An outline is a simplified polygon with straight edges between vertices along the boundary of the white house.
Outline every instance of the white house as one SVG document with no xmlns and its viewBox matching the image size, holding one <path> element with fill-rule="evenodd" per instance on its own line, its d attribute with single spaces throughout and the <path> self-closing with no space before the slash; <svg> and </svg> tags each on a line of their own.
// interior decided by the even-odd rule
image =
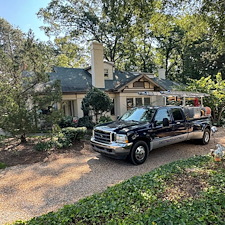
<svg viewBox="0 0 225 225">
<path fill-rule="evenodd" d="M 113 63 L 103 61 L 103 45 L 97 42 L 93 42 L 91 50 L 91 66 L 83 69 L 79 68 L 72 68 L 54 67 L 53 72 L 50 73 L 50 79 L 53 80 L 57 79 L 61 81 L 62 93 L 62 102 L 59 106 L 63 110 L 65 115 L 80 117 L 82 117 L 83 113 L 81 109 L 81 103 L 88 90 L 93 86 L 98 88 L 106 92 L 112 100 L 114 104 L 114 107 L 110 114 L 113 119 L 127 111 L 130 107 L 145 105 L 165 105 L 164 98 L 161 96 L 149 96 L 139 95 L 138 92 L 143 91 L 155 92 L 162 91 L 171 90 L 179 84 L 166 79 L 165 78 L 165 72 L 162 68 L 159 72 L 159 77 L 157 77 L 153 74 L 136 72 L 126 72 L 117 70 Z"/>
</svg>

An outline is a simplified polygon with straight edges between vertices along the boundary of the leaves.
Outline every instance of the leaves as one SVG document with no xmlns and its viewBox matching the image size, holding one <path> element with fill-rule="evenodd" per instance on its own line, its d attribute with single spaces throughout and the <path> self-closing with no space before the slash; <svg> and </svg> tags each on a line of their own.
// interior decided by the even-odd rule
<svg viewBox="0 0 225 225">
<path fill-rule="evenodd" d="M 104 112 L 108 112 L 111 108 L 112 106 L 112 102 L 108 95 L 104 92 L 100 90 L 97 88 L 93 87 L 86 95 L 84 99 L 82 101 L 82 110 L 84 111 L 84 115 L 88 115 L 89 113 L 89 111 L 93 110 L 96 118 L 96 122 L 98 122 L 98 115 L 102 115 Z"/>
<path fill-rule="evenodd" d="M 94 40 L 103 43 L 105 59 L 114 62 L 117 68 L 128 71 L 154 72 L 159 67 L 163 66 L 166 70 L 167 77 L 171 79 L 186 82 L 188 77 L 199 80 L 202 76 L 206 77 L 210 75 L 215 76 L 219 71 L 225 79 L 225 71 L 223 63 L 225 55 L 224 50 L 224 1 L 220 0 L 197 0 L 193 1 L 181 0 L 175 0 L 171 1 L 165 0 L 156 1 L 154 0 L 138 1 L 134 0 L 105 0 L 97 1 L 77 0 L 78 1 L 64 0 L 58 1 L 52 0 L 46 8 L 40 10 L 38 14 L 49 26 L 45 28 L 47 32 L 59 33 L 68 37 L 68 35 L 74 38 L 74 43 L 79 46 L 88 45 L 90 41 Z M 72 59 L 67 54 L 63 53 L 59 58 L 59 65 L 64 65 L 71 66 Z M 79 63 L 80 56 L 79 53 L 76 57 Z"/>
<path fill-rule="evenodd" d="M 42 115 L 37 111 L 46 108 L 50 109 L 53 105 L 61 99 L 61 94 L 59 82 L 50 82 L 47 74 L 50 70 L 51 64 L 51 52 L 49 51 L 49 47 L 35 39 L 35 38 L 31 30 L 27 35 L 23 35 L 19 30 L 15 29 L 5 21 L 1 19 L 2 26 L 0 32 L 0 44 L 1 42 L 0 51 L 3 56 L 0 60 L 0 101 L 1 105 L 0 112 L 2 116 L 0 119 L 0 127 L 8 131 L 13 135 L 19 135 L 24 138 L 27 133 L 37 129 L 38 121 Z"/>
<path fill-rule="evenodd" d="M 225 180 L 225 170 L 224 163 L 220 166 L 216 166 L 211 157 L 205 156 L 198 156 L 190 159 L 171 163 L 161 167 L 141 176 L 134 177 L 124 182 L 109 188 L 102 193 L 85 198 L 73 205 L 68 205 L 57 212 L 52 212 L 43 216 L 34 218 L 23 224 L 194 224 L 224 224 L 225 220 L 224 216 L 225 208 L 224 184 Z M 181 194 L 175 192 L 176 188 L 180 188 L 180 183 L 183 185 L 184 191 L 192 193 L 191 191 L 198 183 L 204 181 L 204 186 L 199 186 L 194 190 L 198 193 L 193 197 L 187 196 L 181 201 L 166 200 L 164 195 L 166 190 L 171 190 L 175 196 Z M 203 188 L 206 184 L 208 189 Z M 188 181 L 190 177 L 192 182 Z"/>
<path fill-rule="evenodd" d="M 213 80 L 211 76 L 205 77 L 207 78 L 202 77 L 202 78 L 198 80 L 192 80 L 191 78 L 187 88 L 186 89 L 190 91 L 194 91 L 199 92 L 206 93 L 210 94 L 210 97 L 208 97 L 204 98 L 204 106 L 208 106 L 212 109 L 213 121 L 219 125 L 221 122 L 222 117 L 223 113 L 225 110 L 225 80 L 222 80 L 222 76 L 219 72 Z"/>
</svg>

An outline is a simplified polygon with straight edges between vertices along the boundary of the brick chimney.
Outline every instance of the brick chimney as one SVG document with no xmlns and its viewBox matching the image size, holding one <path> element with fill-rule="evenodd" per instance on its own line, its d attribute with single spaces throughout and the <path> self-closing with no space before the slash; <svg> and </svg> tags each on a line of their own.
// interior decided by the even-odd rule
<svg viewBox="0 0 225 225">
<path fill-rule="evenodd" d="M 91 68 L 92 80 L 92 84 L 94 87 L 101 88 L 105 88 L 104 72 L 103 55 L 103 46 L 102 44 L 95 41 L 93 43 L 92 41 L 91 52 Z"/>
</svg>

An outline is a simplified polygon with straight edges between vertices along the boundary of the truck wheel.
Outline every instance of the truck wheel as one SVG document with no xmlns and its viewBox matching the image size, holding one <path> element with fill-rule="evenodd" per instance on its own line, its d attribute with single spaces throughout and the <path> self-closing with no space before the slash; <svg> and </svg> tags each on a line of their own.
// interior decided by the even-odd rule
<svg viewBox="0 0 225 225">
<path fill-rule="evenodd" d="M 131 161 L 134 165 L 138 165 L 144 163 L 148 155 L 148 151 L 149 151 L 147 143 L 143 141 L 137 141 L 133 146 L 130 153 L 130 157 L 129 157 Z"/>
<path fill-rule="evenodd" d="M 204 132 L 203 137 L 201 140 L 201 144 L 205 145 L 209 143 L 210 139 L 210 131 L 207 127 Z"/>
</svg>

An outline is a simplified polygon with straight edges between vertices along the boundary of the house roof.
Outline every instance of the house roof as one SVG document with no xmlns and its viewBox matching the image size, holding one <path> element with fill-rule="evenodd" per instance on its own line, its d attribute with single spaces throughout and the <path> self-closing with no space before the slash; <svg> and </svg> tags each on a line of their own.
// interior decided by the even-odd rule
<svg viewBox="0 0 225 225">
<path fill-rule="evenodd" d="M 51 80 L 60 80 L 61 84 L 62 92 L 78 92 L 87 91 L 92 85 L 92 81 L 91 74 L 85 70 L 84 69 L 74 68 L 54 67 L 54 72 L 49 73 L 50 79 Z"/>
<path fill-rule="evenodd" d="M 173 90 L 177 89 L 180 85 L 179 83 L 166 79 L 161 79 L 157 77 L 153 78 L 150 78 L 161 87 L 166 90 Z"/>
<path fill-rule="evenodd" d="M 50 73 L 49 72 L 50 80 L 60 80 L 61 82 L 62 92 L 66 93 L 67 92 L 86 92 L 92 85 L 92 77 L 90 73 L 85 69 L 74 68 L 54 67 L 54 71 Z M 116 69 L 113 75 L 113 80 L 105 80 L 105 91 L 116 91 L 120 90 L 123 86 L 125 86 L 130 82 L 134 80 L 138 77 L 143 75 L 143 74 L 128 72 L 124 72 L 117 70 Z M 177 86 L 178 86 L 178 84 L 172 81 L 166 79 L 164 80 L 157 78 L 149 78 L 153 83 L 160 87 L 164 90 L 172 90 L 172 87 Z"/>
</svg>

